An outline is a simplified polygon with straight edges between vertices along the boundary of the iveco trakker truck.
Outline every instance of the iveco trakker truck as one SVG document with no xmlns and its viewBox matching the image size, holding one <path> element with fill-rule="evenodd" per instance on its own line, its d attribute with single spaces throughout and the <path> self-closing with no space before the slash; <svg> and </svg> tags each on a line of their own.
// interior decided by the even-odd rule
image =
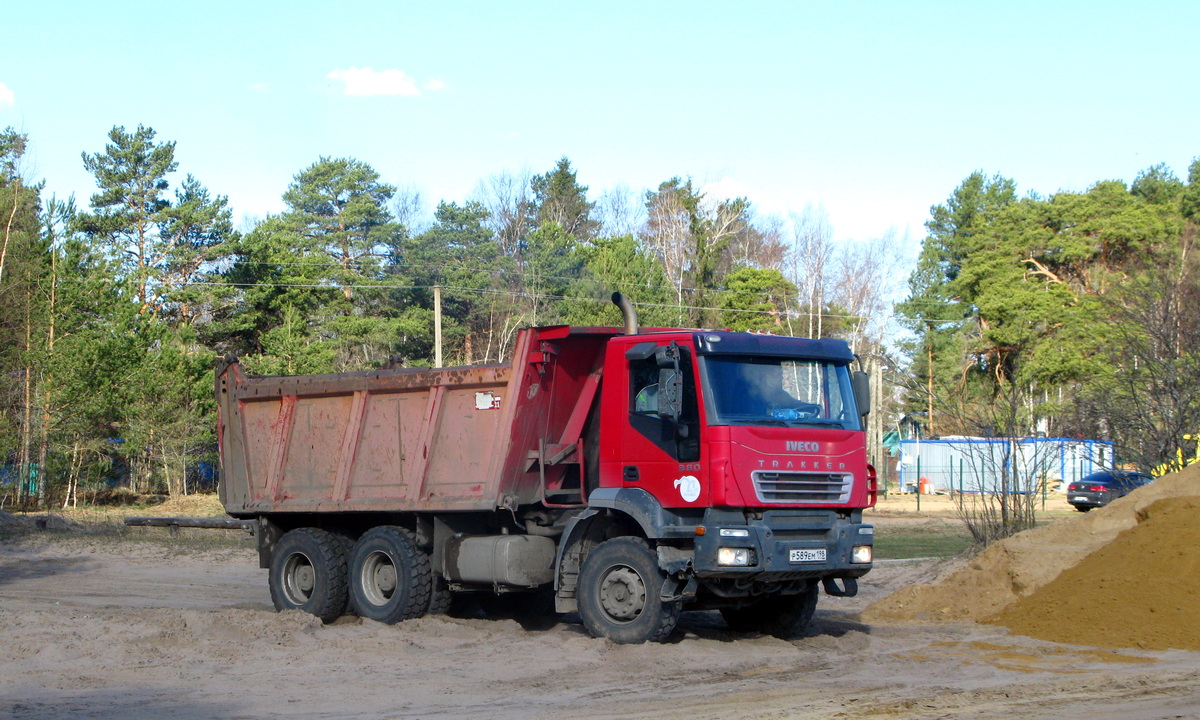
<svg viewBox="0 0 1200 720">
<path fill-rule="evenodd" d="M 861 516 L 876 500 L 875 472 L 867 461 L 863 420 L 870 407 L 867 382 L 846 342 L 752 333 L 687 329 L 639 329 L 632 304 L 616 293 L 625 327 L 541 327 L 519 330 L 511 363 L 444 368 L 396 369 L 307 376 L 247 376 L 232 358 L 217 370 L 222 502 L 230 515 L 250 522 L 276 608 L 305 610 L 328 622 L 348 612 L 389 624 L 445 609 L 456 596 L 551 597 L 556 612 L 577 612 L 590 634 L 623 643 L 664 640 L 683 609 L 718 609 L 732 628 L 788 636 L 800 632 L 811 618 L 821 588 L 834 595 L 851 595 L 872 565 L 873 528 Z"/>
</svg>

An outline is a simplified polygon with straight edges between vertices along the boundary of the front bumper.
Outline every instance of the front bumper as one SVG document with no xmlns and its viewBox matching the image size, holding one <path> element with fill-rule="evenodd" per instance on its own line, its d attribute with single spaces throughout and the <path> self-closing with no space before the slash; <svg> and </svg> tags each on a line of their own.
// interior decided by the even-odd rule
<svg viewBox="0 0 1200 720">
<path fill-rule="evenodd" d="M 703 533 L 695 538 L 693 569 L 696 576 L 703 579 L 732 579 L 761 582 L 833 578 L 859 578 L 872 569 L 872 563 L 851 562 L 855 546 L 873 546 L 873 526 L 862 523 L 856 513 L 852 520 L 834 511 L 816 510 L 770 510 L 750 519 L 740 514 L 727 517 L 715 512 L 706 514 Z M 718 559 L 721 548 L 743 548 L 751 551 L 751 562 L 744 566 L 720 565 Z M 721 534 L 723 529 L 734 533 Z"/>
</svg>

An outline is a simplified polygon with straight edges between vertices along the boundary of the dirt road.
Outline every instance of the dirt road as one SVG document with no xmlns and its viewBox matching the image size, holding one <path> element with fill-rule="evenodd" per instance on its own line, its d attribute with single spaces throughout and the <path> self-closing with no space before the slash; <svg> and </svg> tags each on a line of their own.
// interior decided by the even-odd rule
<svg viewBox="0 0 1200 720">
<path fill-rule="evenodd" d="M 1200 653 L 1109 651 L 1039 642 L 977 624 L 861 625 L 855 613 L 893 588 L 929 576 L 929 562 L 884 562 L 865 580 L 860 598 L 823 598 L 809 636 L 793 642 L 729 632 L 715 613 L 687 613 L 670 643 L 623 647 L 589 637 L 572 616 L 547 629 L 525 630 L 514 621 L 429 617 L 391 627 L 348 617 L 328 627 L 301 613 L 276 614 L 271 608 L 264 575 L 251 548 L 181 552 L 167 541 L 142 544 L 44 536 L 0 546 L 0 717 L 36 719 L 365 718 L 840 718 L 1135 718 L 1200 717 Z"/>
</svg>

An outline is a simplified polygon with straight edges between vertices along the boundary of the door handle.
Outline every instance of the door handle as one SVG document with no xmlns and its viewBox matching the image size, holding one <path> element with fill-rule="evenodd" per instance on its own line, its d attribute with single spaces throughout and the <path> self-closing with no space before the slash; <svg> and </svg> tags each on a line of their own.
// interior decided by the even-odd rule
<svg viewBox="0 0 1200 720">
<path fill-rule="evenodd" d="M 623 469 L 623 480 L 626 482 L 636 482 L 640 479 L 638 467 L 636 466 L 625 466 Z"/>
</svg>

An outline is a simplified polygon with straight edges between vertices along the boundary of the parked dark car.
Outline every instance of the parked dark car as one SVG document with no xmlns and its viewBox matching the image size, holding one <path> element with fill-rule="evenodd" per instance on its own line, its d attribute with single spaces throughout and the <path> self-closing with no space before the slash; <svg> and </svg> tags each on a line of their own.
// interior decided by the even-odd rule
<svg viewBox="0 0 1200 720">
<path fill-rule="evenodd" d="M 1153 477 L 1144 473 L 1127 471 L 1100 471 L 1087 476 L 1080 480 L 1070 484 L 1068 488 L 1068 502 L 1078 510 L 1082 512 L 1105 505 L 1141 486 L 1153 481 Z"/>
</svg>

